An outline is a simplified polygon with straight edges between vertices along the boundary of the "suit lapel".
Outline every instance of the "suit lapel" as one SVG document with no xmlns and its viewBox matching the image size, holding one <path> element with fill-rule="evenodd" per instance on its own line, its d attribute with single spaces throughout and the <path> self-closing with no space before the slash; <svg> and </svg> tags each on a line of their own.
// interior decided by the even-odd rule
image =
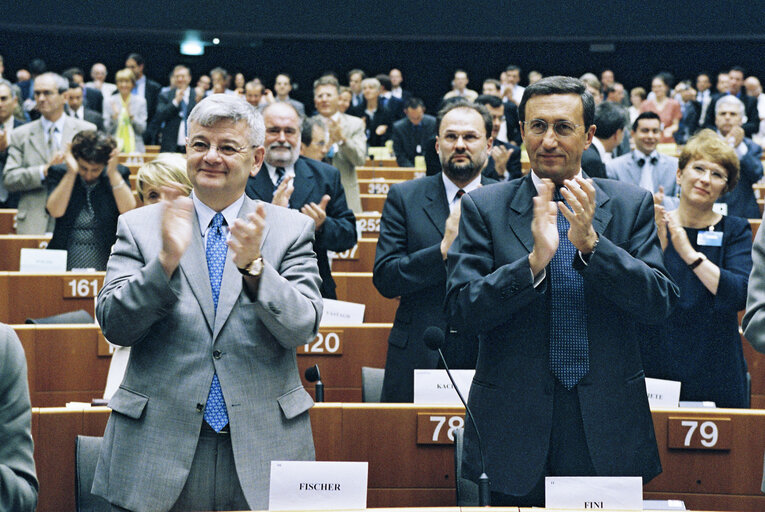
<svg viewBox="0 0 765 512">
<path fill-rule="evenodd" d="M 638 166 L 639 165 L 632 154 L 628 162 L 627 168 L 631 178 L 631 182 L 637 185 L 639 185 L 641 181 L 641 173 L 642 169 Z"/>
<path fill-rule="evenodd" d="M 30 137 L 31 145 L 40 156 L 42 161 L 47 162 L 50 158 L 45 138 L 42 122 L 41 119 L 31 131 Z"/>
<path fill-rule="evenodd" d="M 291 208 L 298 209 L 305 204 L 307 199 L 311 194 L 316 184 L 313 173 L 308 169 L 308 165 L 299 158 L 294 166 L 295 176 L 293 184 L 294 189 L 289 202 Z"/>
<path fill-rule="evenodd" d="M 181 259 L 180 266 L 189 283 L 190 287 L 202 309 L 204 316 L 209 328 L 213 330 L 215 313 L 212 297 L 212 289 L 210 284 L 205 251 L 202 236 L 199 229 L 199 221 L 195 209 L 192 224 L 192 234 L 190 246 L 186 251 Z"/>
<path fill-rule="evenodd" d="M 595 183 L 596 193 L 596 207 L 593 218 L 592 224 L 596 232 L 600 233 L 604 233 L 610 222 L 612 216 L 611 211 L 604 207 L 610 199 L 608 195 Z"/>
<path fill-rule="evenodd" d="M 510 208 L 515 214 L 509 216 L 509 224 L 516 237 L 521 241 L 526 249 L 530 253 L 533 249 L 533 237 L 531 231 L 531 224 L 533 217 L 533 197 L 537 194 L 530 172 L 519 185 L 517 190 L 510 204 Z"/>
<path fill-rule="evenodd" d="M 273 183 L 270 178 L 267 168 L 263 165 L 254 177 L 248 178 L 248 183 L 247 187 L 249 192 L 253 193 L 255 196 L 254 198 L 270 203 L 273 198 L 273 192 L 274 190 Z"/>
<path fill-rule="evenodd" d="M 425 198 L 423 204 L 423 208 L 427 216 L 441 235 L 444 235 L 445 224 L 450 212 L 441 175 L 440 173 L 430 178 L 424 178 L 432 180 L 425 192 Z"/>
</svg>

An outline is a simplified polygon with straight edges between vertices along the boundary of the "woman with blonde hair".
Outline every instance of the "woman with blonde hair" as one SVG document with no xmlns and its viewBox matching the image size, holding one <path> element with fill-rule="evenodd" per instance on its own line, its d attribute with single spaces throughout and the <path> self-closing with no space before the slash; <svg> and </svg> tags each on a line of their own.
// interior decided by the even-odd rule
<svg viewBox="0 0 765 512">
<path fill-rule="evenodd" d="M 137 191 L 139 198 L 144 205 L 157 203 L 163 199 L 163 187 L 167 186 L 179 189 L 185 197 L 191 193 L 192 186 L 188 178 L 186 170 L 186 159 L 180 153 L 160 153 L 155 159 L 141 166 L 137 174 Z"/>
<path fill-rule="evenodd" d="M 749 407 L 746 380 L 747 369 L 739 333 L 737 312 L 745 308 L 749 275 L 752 267 L 752 236 L 748 219 L 718 214 L 713 208 L 716 198 L 735 187 L 739 174 L 739 161 L 734 150 L 717 134 L 707 128 L 689 140 L 681 152 L 677 174 L 680 194 L 678 209 L 667 213 L 662 206 L 655 206 L 658 235 L 664 252 L 666 268 L 681 290 L 680 300 L 663 327 L 659 343 L 645 350 L 644 361 L 646 376 L 681 381 L 681 401 L 714 401 L 718 407 Z"/>
<path fill-rule="evenodd" d="M 145 149 L 142 135 L 146 129 L 147 121 L 147 104 L 144 98 L 132 93 L 136 83 L 136 79 L 132 70 L 126 68 L 117 72 L 115 78 L 118 92 L 104 101 L 109 106 L 104 108 L 104 127 L 107 132 L 113 134 L 118 141 L 121 152 L 126 153 L 143 153 Z"/>
</svg>

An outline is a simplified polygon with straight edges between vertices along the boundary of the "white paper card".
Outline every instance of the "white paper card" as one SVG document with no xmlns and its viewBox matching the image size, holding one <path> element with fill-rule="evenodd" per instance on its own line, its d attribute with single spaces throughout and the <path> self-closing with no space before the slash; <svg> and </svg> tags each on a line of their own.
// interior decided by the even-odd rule
<svg viewBox="0 0 765 512">
<path fill-rule="evenodd" d="M 348 302 L 329 299 L 323 299 L 324 304 L 322 318 L 319 325 L 358 325 L 363 323 L 365 308 L 365 304 L 360 304 Z"/>
<path fill-rule="evenodd" d="M 545 477 L 545 508 L 576 509 L 643 510 L 642 491 L 642 478 L 638 477 Z"/>
<path fill-rule="evenodd" d="M 44 249 L 22 248 L 20 254 L 20 271 L 28 273 L 61 273 L 66 272 L 67 254 L 67 250 Z"/>
<path fill-rule="evenodd" d="M 333 510 L 366 509 L 367 500 L 368 462 L 286 461 L 271 461 L 269 501 L 269 510 Z"/>
<path fill-rule="evenodd" d="M 648 397 L 649 405 L 650 409 L 667 408 L 677 408 L 679 403 L 681 384 L 680 382 L 653 378 L 645 378 L 646 389 Z"/>
<path fill-rule="evenodd" d="M 681 500 L 643 500 L 643 509 L 652 511 L 667 510 L 672 510 L 685 511 L 686 509 L 684 502 Z"/>
<path fill-rule="evenodd" d="M 462 404 L 445 370 L 423 369 L 416 369 L 414 375 L 414 404 Z M 469 369 L 451 370 L 453 377 L 463 397 L 467 400 L 475 370 Z"/>
</svg>

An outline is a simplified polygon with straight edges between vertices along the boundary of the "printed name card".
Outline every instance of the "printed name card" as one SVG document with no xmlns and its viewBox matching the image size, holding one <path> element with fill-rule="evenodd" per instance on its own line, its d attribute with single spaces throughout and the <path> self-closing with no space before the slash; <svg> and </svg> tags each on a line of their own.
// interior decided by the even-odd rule
<svg viewBox="0 0 765 512">
<path fill-rule="evenodd" d="M 643 510 L 642 491 L 642 478 L 638 477 L 545 477 L 545 508 L 588 510 Z"/>
<path fill-rule="evenodd" d="M 650 409 L 667 408 L 678 408 L 681 385 L 681 382 L 659 379 L 649 378 L 645 378 L 646 389 L 648 397 L 649 405 Z"/>
<path fill-rule="evenodd" d="M 363 323 L 365 305 L 354 303 L 329 299 L 324 298 L 323 301 L 324 304 L 322 318 L 319 325 L 358 325 Z"/>
<path fill-rule="evenodd" d="M 416 369 L 414 375 L 414 404 L 446 404 L 448 405 L 462 404 L 445 370 L 421 369 Z M 475 370 L 463 369 L 465 370 L 452 370 L 452 375 L 463 397 L 467 400 Z"/>
<path fill-rule="evenodd" d="M 28 273 L 61 273 L 66 272 L 67 250 L 42 249 L 22 248 L 20 252 L 20 271 Z"/>
<path fill-rule="evenodd" d="M 286 461 L 271 461 L 269 504 L 269 510 L 337 510 L 366 509 L 367 503 L 368 462 Z"/>
</svg>

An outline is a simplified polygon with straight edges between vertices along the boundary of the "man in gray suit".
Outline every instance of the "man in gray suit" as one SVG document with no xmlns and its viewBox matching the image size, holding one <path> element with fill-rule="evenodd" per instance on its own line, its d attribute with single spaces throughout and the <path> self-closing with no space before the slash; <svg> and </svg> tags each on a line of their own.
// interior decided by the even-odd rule
<svg viewBox="0 0 765 512">
<path fill-rule="evenodd" d="M 248 177 L 256 175 L 264 159 L 264 125 L 260 114 L 236 95 L 214 94 L 201 101 L 189 115 L 187 171 L 194 190 L 191 197 L 178 197 L 126 213 L 120 220 L 96 314 L 108 341 L 132 348 L 124 380 L 109 402 L 112 409 L 94 479 L 93 493 L 107 499 L 115 510 L 145 511 L 266 509 L 268 502 L 270 462 L 274 460 L 311 460 L 315 457 L 308 412 L 314 401 L 301 385 L 294 348 L 315 337 L 322 311 L 317 263 L 312 248 L 314 221 L 296 211 L 250 200 L 244 193 Z"/>
<path fill-rule="evenodd" d="M 34 96 L 41 118 L 16 129 L 12 132 L 8 149 L 8 156 L 3 174 L 5 188 L 10 192 L 20 192 L 17 219 L 17 234 L 40 234 L 53 231 L 54 221 L 45 210 L 47 191 L 45 180 L 50 167 L 64 162 L 65 147 L 79 131 L 97 129 L 94 124 L 64 115 L 65 95 L 69 87 L 68 81 L 55 73 L 43 73 L 34 79 Z"/>
<path fill-rule="evenodd" d="M 606 171 L 609 178 L 627 182 L 644 188 L 653 193 L 655 202 L 662 204 L 668 210 L 676 209 L 678 204 L 679 186 L 677 182 L 676 175 L 678 168 L 678 159 L 658 152 L 656 148 L 660 138 L 662 127 L 659 116 L 653 112 L 648 111 L 640 114 L 635 120 L 632 126 L 636 149 L 629 153 L 616 158 L 606 164 Z"/>
<path fill-rule="evenodd" d="M 348 206 L 357 214 L 362 212 L 359 186 L 355 168 L 362 165 L 366 162 L 366 139 L 363 120 L 338 111 L 339 83 L 333 76 L 324 76 L 314 82 L 314 101 L 316 109 L 327 127 L 331 148 L 328 156 L 331 160 L 331 164 L 340 171 L 342 184 L 345 191 Z"/>
</svg>

